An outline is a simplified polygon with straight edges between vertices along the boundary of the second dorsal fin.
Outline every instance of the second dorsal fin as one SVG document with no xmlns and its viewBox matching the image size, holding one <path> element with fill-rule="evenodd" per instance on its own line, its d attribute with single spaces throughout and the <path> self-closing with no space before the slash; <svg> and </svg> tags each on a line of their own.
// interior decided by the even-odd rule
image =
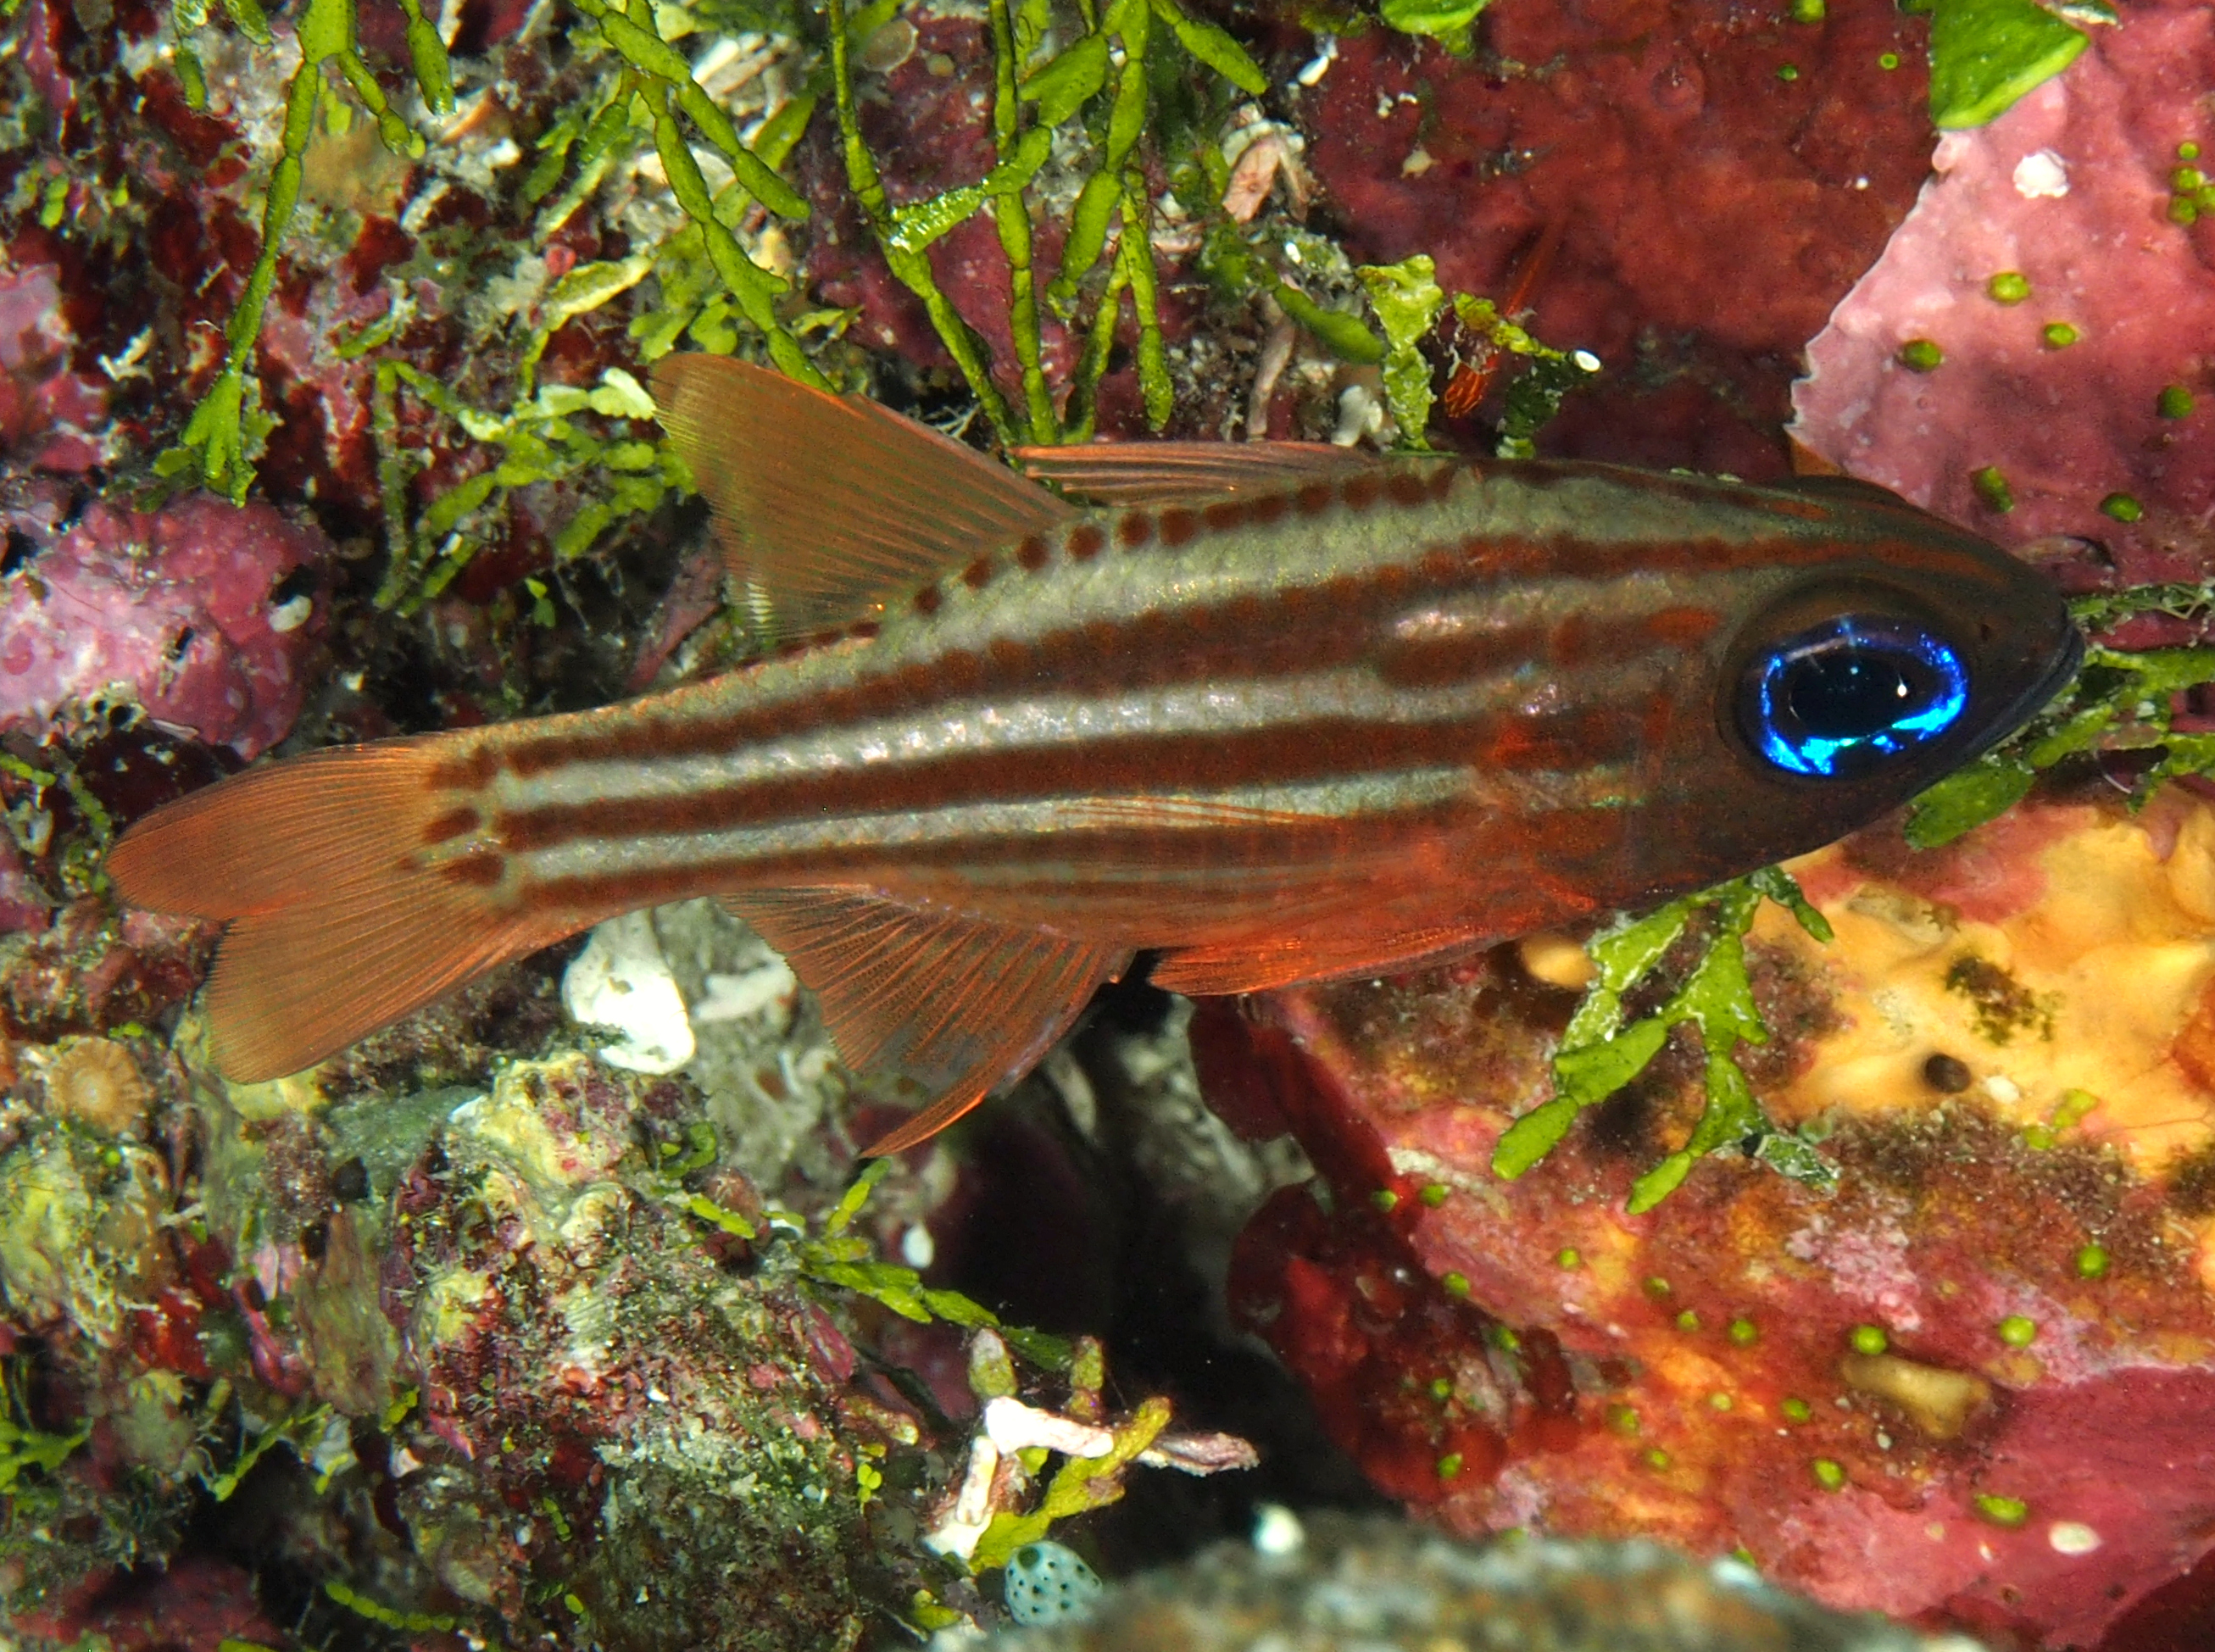
<svg viewBox="0 0 2215 1652">
<path fill-rule="evenodd" d="M 775 627 L 787 635 L 819 631 L 859 617 L 988 551 L 1065 519 L 1071 507 L 981 454 L 874 403 L 819 391 L 770 370 L 722 357 L 687 354 L 666 357 L 653 373 L 660 417 L 710 503 L 727 564 L 765 597 Z"/>
<path fill-rule="evenodd" d="M 1106 505 L 1128 507 L 1205 499 L 1279 488 L 1376 464 L 1375 456 L 1326 444 L 1268 441 L 1239 442 L 1136 441 L 1063 446 L 1029 446 L 1013 449 L 1010 455 L 1027 476 L 1062 487 L 1072 495 Z"/>
</svg>

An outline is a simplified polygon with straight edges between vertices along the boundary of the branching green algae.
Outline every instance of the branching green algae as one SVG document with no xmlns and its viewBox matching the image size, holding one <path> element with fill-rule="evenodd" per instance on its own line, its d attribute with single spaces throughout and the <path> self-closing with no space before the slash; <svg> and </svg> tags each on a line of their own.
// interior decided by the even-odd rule
<svg viewBox="0 0 2215 1652">
<path fill-rule="evenodd" d="M 2166 780 L 2215 773 L 2215 734 L 2173 729 L 2175 696 L 2215 680 L 2215 647 L 2204 645 L 2125 652 L 2095 645 L 2089 648 L 2078 676 L 2034 721 L 2001 746 L 1936 783 L 1915 801 L 1906 830 L 1909 841 L 1919 849 L 1939 846 L 1997 816 L 2028 795 L 2040 773 L 2071 761 L 2097 760 L 2102 754 L 2132 765 L 2133 777 L 2127 783 L 2131 808 L 2141 808 Z M 2215 586 L 2151 586 L 2077 599 L 2071 606 L 2080 624 L 2095 629 L 2137 614 L 2165 613 L 2179 617 L 2215 607 Z"/>
<path fill-rule="evenodd" d="M 1812 937 L 1827 943 L 1831 928 L 1786 873 L 1772 867 L 1676 901 L 1642 917 L 1621 920 L 1586 943 L 1597 975 L 1564 1033 L 1554 1059 L 1555 1095 L 1510 1126 L 1494 1152 L 1494 1172 L 1512 1180 L 1535 1166 L 1561 1140 L 1580 1112 L 1618 1092 L 1647 1068 L 1679 1024 L 1693 1028 L 1703 1044 L 1705 1107 L 1686 1144 L 1643 1174 L 1634 1185 L 1629 1207 L 1634 1214 L 1651 1208 L 1680 1184 L 1697 1158 L 1753 1140 L 1755 1156 L 1782 1173 L 1825 1190 L 1836 1183 L 1836 1171 L 1805 1143 L 1770 1125 L 1734 1055 L 1739 1043 L 1766 1043 L 1769 1032 L 1753 1000 L 1744 940 L 1764 900 L 1784 906 Z M 1649 981 L 1697 920 L 1710 926 L 1703 948 L 1669 998 L 1652 1012 L 1624 1023 L 1624 996 Z"/>
<path fill-rule="evenodd" d="M 174 484 L 193 479 L 242 504 L 255 479 L 252 458 L 275 423 L 260 407 L 254 360 L 264 313 L 302 189 L 304 162 L 332 69 L 376 122 L 387 150 L 410 159 L 423 153 L 425 139 L 394 110 L 356 45 L 356 0 L 307 0 L 296 27 L 300 59 L 288 83 L 280 155 L 271 175 L 262 213 L 262 245 L 226 331 L 226 355 L 215 381 L 187 420 L 178 442 L 153 461 L 156 477 Z M 420 91 L 433 114 L 450 114 L 453 107 L 451 70 L 443 42 L 414 0 L 400 0 L 408 19 L 407 36 Z M 206 86 L 192 38 L 206 22 L 206 0 L 184 0 L 172 9 L 179 71 L 194 108 L 205 104 Z M 275 40 L 255 0 L 224 0 L 230 16 L 251 42 L 267 49 Z"/>
<path fill-rule="evenodd" d="M 851 26 L 844 0 L 825 0 L 832 79 L 847 181 L 893 274 L 918 298 L 1000 442 L 1046 444 L 1088 438 L 1123 293 L 1130 296 L 1139 334 L 1138 368 L 1148 421 L 1157 430 L 1168 422 L 1173 395 L 1163 340 L 1149 219 L 1153 207 L 1137 161 L 1153 101 L 1147 58 L 1158 21 L 1183 50 L 1239 89 L 1258 96 L 1268 82 L 1242 48 L 1216 26 L 1188 16 L 1173 0 L 1112 0 L 1102 15 L 1086 0 L 1080 9 L 1078 38 L 1057 54 L 1038 51 L 1056 28 L 1046 0 L 989 1 L 996 87 L 992 121 L 997 163 L 985 179 L 906 206 L 893 206 L 860 125 L 852 68 Z M 1096 286 L 1083 352 L 1065 413 L 1057 417 L 1045 376 L 1028 190 L 1052 155 L 1056 129 L 1082 115 L 1104 131 L 1071 212 L 1060 265 L 1045 295 L 1058 315 L 1074 320 L 1088 286 Z M 956 312 L 930 271 L 928 248 L 988 204 L 1011 270 L 1011 338 L 1023 389 L 1020 406 L 1011 407 L 991 375 L 985 346 Z"/>
</svg>

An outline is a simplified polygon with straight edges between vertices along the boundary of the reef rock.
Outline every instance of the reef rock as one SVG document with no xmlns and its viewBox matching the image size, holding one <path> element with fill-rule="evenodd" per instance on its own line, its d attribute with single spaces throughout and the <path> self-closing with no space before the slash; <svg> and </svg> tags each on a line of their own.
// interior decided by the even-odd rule
<svg viewBox="0 0 2215 1652">
<path fill-rule="evenodd" d="M 1543 1647 L 1550 1652 L 1760 1652 L 1789 1645 L 1799 1652 L 1977 1652 L 1960 1637 L 1930 1637 L 1871 1618 L 1844 1618 L 1765 1584 L 1741 1562 L 1695 1565 L 1653 1545 L 1511 1541 L 1481 1549 L 1399 1524 L 1321 1517 L 1306 1532 L 1285 1510 L 1264 1517 L 1255 1545 L 1222 1545 L 1180 1569 L 1139 1576 L 1114 1590 L 1089 1622 L 1002 1634 L 985 1643 L 996 1652 L 1236 1652 L 1262 1646 L 1290 1652 L 1434 1652 L 1448 1647 Z"/>
<path fill-rule="evenodd" d="M 1776 436 L 1801 347 L 1876 255 L 1913 200 L 1929 151 L 1924 21 L 1880 0 L 1832 0 L 1816 22 L 1795 21 L 1791 9 L 1664 0 L 1566 7 L 1549 0 L 1504 0 L 1483 16 L 1481 50 L 1468 59 L 1382 28 L 1345 37 L 1313 89 L 1291 93 L 1312 138 L 1308 158 L 1347 224 L 1346 250 L 1359 262 L 1382 262 L 1428 252 L 1446 289 L 1501 297 L 1548 225 L 1562 227 L 1562 248 L 1531 292 L 1535 331 L 1551 344 L 1593 350 L 1610 371 L 1598 387 L 1572 397 L 1542 442 L 1545 453 L 1774 476 L 1784 467 Z"/>
<path fill-rule="evenodd" d="M 1917 206 L 1807 350 L 1811 375 L 1794 390 L 1797 439 L 1826 461 L 2011 545 L 2059 536 L 2100 544 L 2127 583 L 2202 578 L 2215 549 L 2215 407 L 2206 407 L 2215 315 L 2215 219 L 2200 215 L 2199 145 L 2215 146 L 2203 94 L 2215 74 L 2215 14 L 2201 4 L 2133 5 L 2122 28 L 2096 30 L 2079 61 L 1985 127 L 1944 135 Z"/>
<path fill-rule="evenodd" d="M 1328 1188 L 1280 1192 L 1246 1230 L 1233 1282 L 1236 1305 L 1310 1386 L 1334 1434 L 1380 1485 L 1463 1533 L 1529 1526 L 1562 1534 L 1655 1537 L 1697 1555 L 1747 1554 L 1764 1574 L 1833 1606 L 1970 1628 L 2022 1647 L 2092 1646 L 2210 1551 L 2215 1506 L 2215 811 L 2171 800 L 2133 817 L 2105 805 L 2034 803 L 1938 852 L 1916 855 L 1883 827 L 1806 859 L 1796 870 L 1837 936 L 1820 947 L 1772 909 L 1753 931 L 1754 990 L 1773 1036 L 1745 1053 L 1755 1092 L 1836 1166 L 1835 1192 L 1789 1181 L 1748 1158 L 1711 1158 L 1649 1213 L 1626 1213 L 1631 1181 L 1683 1142 L 1700 1107 L 1700 1059 L 1688 1034 L 1520 1181 L 1496 1177 L 1491 1156 L 1508 1121 L 1550 1094 L 1549 1059 L 1575 998 L 1526 973 L 1512 949 L 1434 974 L 1276 994 L 1255 1022 L 1204 1009 L 1194 1039 L 1212 1093 L 1250 1126 L 1273 1106 L 1330 1178 Z"/>
<path fill-rule="evenodd" d="M 0 734 L 19 733 L 36 743 L 94 708 L 138 705 L 153 720 L 203 744 L 228 746 L 242 759 L 257 755 L 288 732 L 301 707 L 305 662 L 322 628 L 312 594 L 286 587 L 287 576 L 321 560 L 329 547 L 320 530 L 294 523 L 265 503 L 238 507 L 196 495 L 150 514 L 100 503 L 36 559 L 35 578 L 10 580 L 0 593 Z"/>
</svg>

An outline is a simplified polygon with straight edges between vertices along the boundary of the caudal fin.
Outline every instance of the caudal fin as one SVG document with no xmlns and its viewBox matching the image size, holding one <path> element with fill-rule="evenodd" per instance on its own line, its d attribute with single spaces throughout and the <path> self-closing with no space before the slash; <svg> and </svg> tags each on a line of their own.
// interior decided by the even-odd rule
<svg viewBox="0 0 2215 1652">
<path fill-rule="evenodd" d="M 476 840 L 482 821 L 473 788 L 452 781 L 458 746 L 451 736 L 322 751 L 234 777 L 166 808 L 132 827 L 109 853 L 107 869 L 123 899 L 138 906 L 228 921 L 205 998 L 218 1067 L 234 1081 L 259 1081 L 298 1071 L 500 963 L 524 955 L 587 926 L 594 915 L 534 912 L 502 901 L 505 868 L 497 847 Z"/>
</svg>

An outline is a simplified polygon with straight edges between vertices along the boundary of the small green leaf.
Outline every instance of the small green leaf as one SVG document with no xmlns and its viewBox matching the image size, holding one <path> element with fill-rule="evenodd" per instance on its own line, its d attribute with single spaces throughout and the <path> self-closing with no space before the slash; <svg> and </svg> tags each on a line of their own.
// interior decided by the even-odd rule
<svg viewBox="0 0 2215 1652">
<path fill-rule="evenodd" d="M 1051 130 L 1071 117 L 1104 86 L 1108 68 L 1108 41 L 1105 33 L 1092 34 L 1055 58 L 1022 86 L 1022 97 L 1039 103 L 1038 124 Z"/>
<path fill-rule="evenodd" d="M 257 0 L 224 0 L 225 10 L 236 24 L 252 43 L 259 46 L 266 46 L 271 44 L 273 38 L 266 15 Z"/>
<path fill-rule="evenodd" d="M 1670 1008 L 1698 1026 L 1709 1051 L 1727 1050 L 1733 1041 L 1764 1043 L 1768 1035 L 1752 1000 L 1745 958 L 1744 937 L 1755 902 L 1750 893 L 1743 912 L 1727 913 L 1724 930 L 1717 936 Z"/>
<path fill-rule="evenodd" d="M 880 1158 L 871 1161 L 843 1194 L 838 1203 L 825 1219 L 822 1231 L 827 1237 L 834 1237 L 844 1233 L 863 1208 L 871 1194 L 889 1172 L 893 1161 Z"/>
<path fill-rule="evenodd" d="M 891 241 L 903 251 L 921 252 L 973 216 L 985 205 L 986 195 L 982 183 L 949 190 L 924 200 L 894 209 Z"/>
<path fill-rule="evenodd" d="M 1836 1164 L 1797 1135 L 1787 1131 L 1773 1131 L 1763 1136 L 1753 1157 L 1776 1172 L 1825 1195 L 1837 1192 L 1840 1175 Z"/>
<path fill-rule="evenodd" d="M 1214 24 L 1189 17 L 1173 0 L 1151 0 L 1154 15 L 1168 25 L 1187 52 L 1249 95 L 1261 96 L 1268 90 L 1269 80 L 1242 47 L 1225 32 Z"/>
<path fill-rule="evenodd" d="M 1672 902 L 1645 916 L 1596 937 L 1586 947 L 1604 987 L 1619 994 L 1658 962 L 1682 934 L 1697 902 L 1687 899 Z"/>
<path fill-rule="evenodd" d="M 1767 1120 L 1744 1074 L 1727 1045 L 1711 1045 L 1703 1077 L 1707 1102 L 1684 1150 L 1696 1158 L 1703 1157 L 1767 1131 Z"/>
<path fill-rule="evenodd" d="M 187 107 L 196 112 L 206 111 L 207 99 L 207 89 L 204 68 L 198 52 L 189 42 L 180 40 L 174 48 L 173 63 L 182 86 Z M 43 226 L 52 229 L 56 224 L 49 224 Z M 58 223 L 60 216 L 57 213 L 55 223 Z"/>
<path fill-rule="evenodd" d="M 1387 26 L 1404 34 L 1436 38 L 1457 52 L 1467 52 L 1470 44 L 1470 29 L 1488 0 L 1383 0 L 1379 13 Z"/>
<path fill-rule="evenodd" d="M 407 21 L 405 37 L 417 83 L 426 106 L 435 114 L 450 115 L 455 107 L 451 68 L 445 46 L 435 24 L 424 15 L 419 0 L 399 0 Z"/>
<path fill-rule="evenodd" d="M 456 1629 L 458 1620 L 451 1615 L 401 1612 L 356 1591 L 337 1580 L 328 1580 L 323 1591 L 335 1603 L 364 1618 L 392 1630 L 416 1635 L 446 1634 Z"/>
<path fill-rule="evenodd" d="M 692 83 L 690 66 L 683 55 L 653 33 L 643 28 L 617 10 L 609 9 L 598 15 L 597 22 L 610 44 L 632 65 L 672 84 Z"/>
<path fill-rule="evenodd" d="M 1750 875 L 1748 881 L 1758 895 L 1789 910 L 1805 933 L 1819 943 L 1827 944 L 1834 938 L 1832 928 L 1825 917 L 1806 898 L 1797 881 L 1780 867 L 1770 866 Z"/>
<path fill-rule="evenodd" d="M 687 1194 L 678 1202 L 686 1213 L 731 1236 L 750 1241 L 757 1237 L 758 1229 L 754 1224 L 738 1213 L 729 1210 L 699 1194 Z"/>
<path fill-rule="evenodd" d="M 939 1319 L 964 1328 L 999 1327 L 998 1318 L 991 1311 L 959 1292 L 926 1288 L 921 1293 L 923 1302 Z"/>
<path fill-rule="evenodd" d="M 539 327 L 549 334 L 574 317 L 591 312 L 640 283 L 653 268 L 653 254 L 642 253 L 618 261 L 586 262 L 574 267 L 549 287 L 538 305 Z"/>
<path fill-rule="evenodd" d="M 1399 427 L 1402 445 L 1418 449 L 1427 448 L 1426 432 L 1433 400 L 1431 365 L 1420 349 L 1446 299 L 1435 278 L 1435 264 L 1428 255 L 1416 255 L 1391 266 L 1361 266 L 1356 270 L 1388 341 L 1383 373 L 1386 401 Z"/>
<path fill-rule="evenodd" d="M 1905 831 L 1908 842 L 1919 850 L 1942 845 L 2003 813 L 2027 795 L 2034 778 L 2032 768 L 2012 754 L 1991 753 L 1940 780 L 1914 800 Z"/>
<path fill-rule="evenodd" d="M 1645 1017 L 1601 1042 L 1580 1048 L 1562 1050 L 1555 1059 L 1556 1084 L 1562 1096 L 1583 1107 L 1603 1100 L 1636 1078 L 1660 1052 L 1667 1041 L 1668 1024 L 1662 1016 Z"/>
<path fill-rule="evenodd" d="M 1343 360 L 1365 365 L 1381 364 L 1385 359 L 1388 347 L 1356 316 L 1322 307 L 1298 289 L 1279 282 L 1271 289 L 1286 316 Z"/>
<path fill-rule="evenodd" d="M 1672 1153 L 1635 1181 L 1626 1203 L 1627 1213 L 1635 1215 L 1649 1212 L 1684 1182 L 1696 1161 L 1696 1155 L 1688 1149 Z"/>
<path fill-rule="evenodd" d="M 297 24 L 297 36 L 305 64 L 317 64 L 332 57 L 353 50 L 356 13 L 353 0 L 309 0 Z M 288 142 L 285 147 L 289 152 L 298 147 Z"/>
<path fill-rule="evenodd" d="M 1515 1180 L 1539 1163 L 1561 1140 L 1582 1109 L 1579 1102 L 1568 1096 L 1556 1096 L 1513 1121 L 1496 1145 L 1492 1163 L 1493 1172 L 1503 1180 Z"/>
<path fill-rule="evenodd" d="M 592 410 L 604 415 L 652 420 L 658 415 L 651 396 L 631 374 L 618 366 L 604 370 L 600 385 L 590 393 L 587 400 Z"/>
<path fill-rule="evenodd" d="M 2088 36 L 2031 0 L 1936 0 L 1931 22 L 1930 107 L 1934 124 L 1942 130 L 1982 126 L 2071 64 L 2088 44 Z"/>
</svg>

